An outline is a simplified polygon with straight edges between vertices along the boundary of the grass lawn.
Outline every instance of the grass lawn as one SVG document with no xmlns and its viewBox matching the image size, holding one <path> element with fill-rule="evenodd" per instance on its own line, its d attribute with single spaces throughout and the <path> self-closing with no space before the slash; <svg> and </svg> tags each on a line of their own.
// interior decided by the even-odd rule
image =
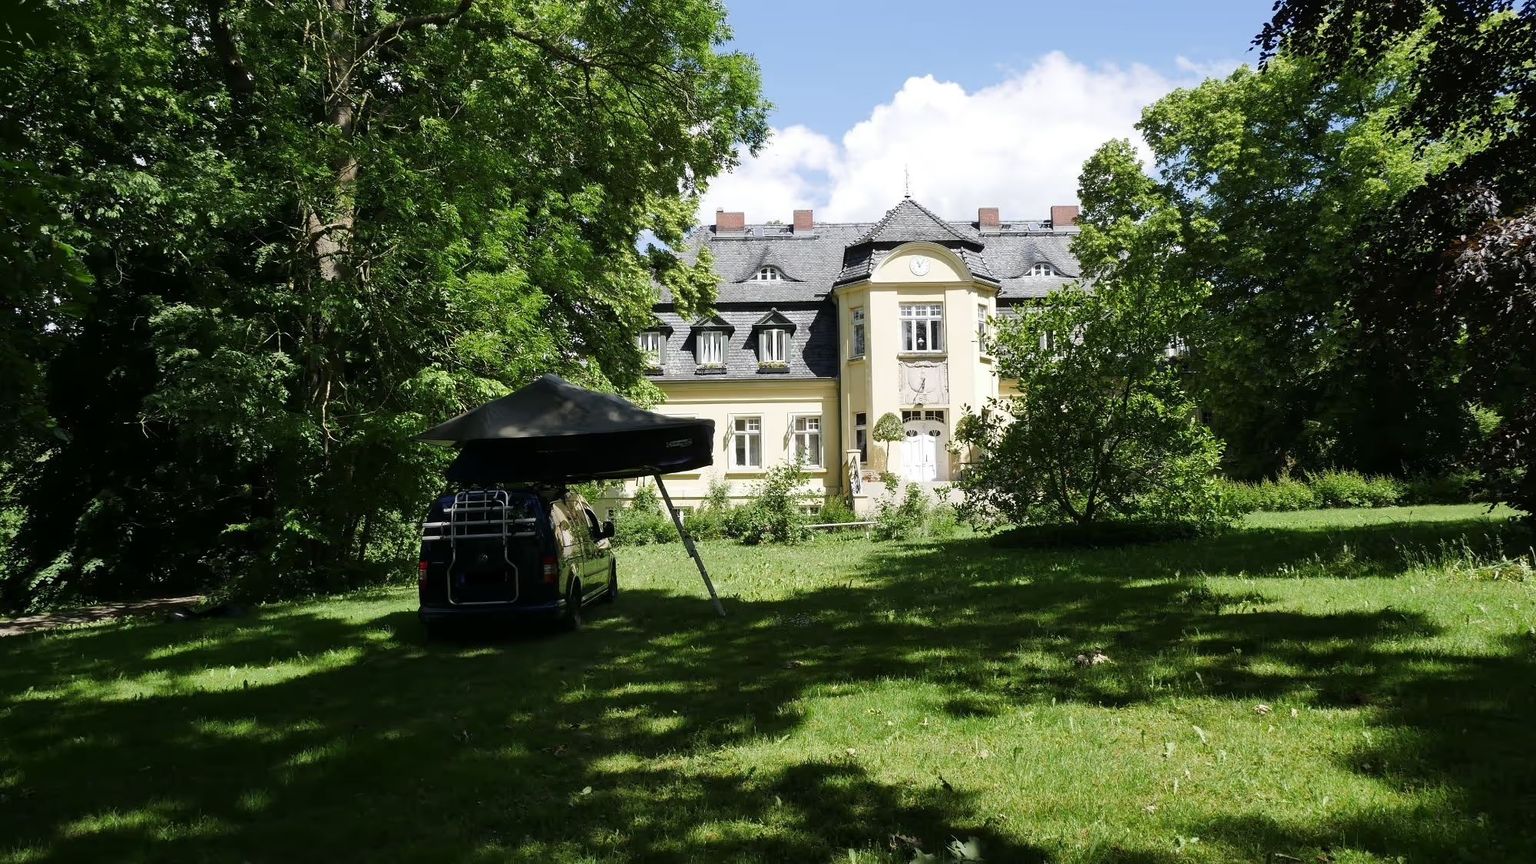
<svg viewBox="0 0 1536 864">
<path fill-rule="evenodd" d="M 987 862 L 1536 862 L 1536 580 L 1522 570 L 1452 563 L 1468 551 L 1480 558 L 1515 536 L 1477 506 L 1258 515 L 1224 538 L 1110 550 L 1002 550 L 977 537 L 898 546 L 829 538 L 796 549 L 703 544 L 730 617 L 716 620 L 679 545 L 623 551 L 620 604 L 596 612 L 583 633 L 424 645 L 414 618 L 414 587 L 264 608 L 246 619 L 112 625 L 0 640 L 0 862 L 111 861 L 911 862 L 911 841 L 940 854 L 951 838 L 977 838 Z M 1079 666 L 1097 648 L 1109 662 Z"/>
</svg>

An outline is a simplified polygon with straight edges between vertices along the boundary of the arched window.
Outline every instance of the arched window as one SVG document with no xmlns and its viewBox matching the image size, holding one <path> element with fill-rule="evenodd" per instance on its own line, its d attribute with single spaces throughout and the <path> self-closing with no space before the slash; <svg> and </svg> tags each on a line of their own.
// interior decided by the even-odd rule
<svg viewBox="0 0 1536 864">
<path fill-rule="evenodd" d="M 1027 275 L 1032 276 L 1057 276 L 1061 274 L 1050 263 L 1044 262 L 1040 262 L 1033 265 L 1029 270 Z"/>
<path fill-rule="evenodd" d="M 760 268 L 753 277 L 753 281 L 765 282 L 782 280 L 783 276 L 782 272 L 776 267 L 770 265 Z"/>
</svg>

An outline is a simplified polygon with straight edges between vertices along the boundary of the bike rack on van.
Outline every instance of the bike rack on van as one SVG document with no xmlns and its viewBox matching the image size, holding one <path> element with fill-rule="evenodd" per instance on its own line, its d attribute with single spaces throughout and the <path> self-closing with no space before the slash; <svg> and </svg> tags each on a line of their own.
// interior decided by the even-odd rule
<svg viewBox="0 0 1536 864">
<path fill-rule="evenodd" d="M 423 523 L 422 541 L 450 541 L 452 556 L 445 574 L 448 600 L 453 605 L 497 605 L 517 602 L 520 592 L 521 582 L 518 567 L 510 560 L 509 543 L 510 538 L 532 537 L 537 535 L 536 518 L 514 516 L 511 498 L 504 489 L 462 491 L 455 494 L 451 505 L 445 508 L 446 521 L 428 521 Z M 511 570 L 515 595 L 509 600 L 477 601 L 458 601 L 453 598 L 453 577 L 461 540 L 500 540 L 504 564 Z"/>
</svg>

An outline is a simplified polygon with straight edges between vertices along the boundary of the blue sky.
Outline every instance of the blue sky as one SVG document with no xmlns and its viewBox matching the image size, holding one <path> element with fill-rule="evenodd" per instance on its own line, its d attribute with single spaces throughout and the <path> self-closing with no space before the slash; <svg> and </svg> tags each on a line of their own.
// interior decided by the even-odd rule
<svg viewBox="0 0 1536 864">
<path fill-rule="evenodd" d="M 848 0 L 728 0 L 735 47 L 758 57 L 776 136 L 763 153 L 714 183 L 701 208 L 701 221 L 711 222 L 714 208 L 745 209 L 750 220 L 787 219 L 793 207 L 813 207 L 819 219 L 873 219 L 901 197 L 904 170 L 911 172 L 913 196 L 952 218 L 972 218 L 976 206 L 1003 206 L 1005 218 L 1044 218 L 1043 208 L 1075 199 L 1077 167 L 1108 137 L 1135 137 L 1132 126 L 1141 108 L 1175 87 L 1186 86 L 1254 60 L 1248 46 L 1269 12 L 1271 0 L 1231 0 L 1167 3 L 1097 0 L 1051 3 L 954 3 Z"/>
</svg>

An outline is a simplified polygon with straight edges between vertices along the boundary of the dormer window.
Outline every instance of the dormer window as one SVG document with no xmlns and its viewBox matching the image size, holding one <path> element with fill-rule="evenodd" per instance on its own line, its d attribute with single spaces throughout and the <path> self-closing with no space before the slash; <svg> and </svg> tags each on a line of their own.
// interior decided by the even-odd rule
<svg viewBox="0 0 1536 864">
<path fill-rule="evenodd" d="M 781 328 L 765 328 L 758 333 L 759 362 L 767 364 L 782 364 L 787 362 L 788 331 Z"/>
<path fill-rule="evenodd" d="M 717 373 L 723 371 L 728 338 L 735 328 L 718 315 L 707 315 L 696 321 L 693 326 L 694 350 L 698 370 Z"/>
<path fill-rule="evenodd" d="M 662 333 L 658 330 L 641 331 L 637 336 L 637 345 L 648 367 L 652 369 L 660 369 L 662 365 L 662 354 L 665 341 Z"/>
<path fill-rule="evenodd" d="M 696 362 L 699 367 L 719 367 L 724 365 L 725 332 L 717 330 L 705 330 L 698 333 L 696 339 Z"/>
<path fill-rule="evenodd" d="M 775 282 L 783 280 L 783 273 L 777 267 L 771 266 L 764 266 L 758 270 L 752 278 L 752 281 L 763 282 Z"/>
<path fill-rule="evenodd" d="M 1040 262 L 1033 265 L 1029 270 L 1027 276 L 1058 276 L 1060 275 L 1054 266 L 1046 262 Z"/>
<path fill-rule="evenodd" d="M 791 338 L 796 326 L 794 322 L 776 309 L 772 309 L 753 325 L 757 346 L 759 371 L 781 372 L 787 371 Z"/>
</svg>

